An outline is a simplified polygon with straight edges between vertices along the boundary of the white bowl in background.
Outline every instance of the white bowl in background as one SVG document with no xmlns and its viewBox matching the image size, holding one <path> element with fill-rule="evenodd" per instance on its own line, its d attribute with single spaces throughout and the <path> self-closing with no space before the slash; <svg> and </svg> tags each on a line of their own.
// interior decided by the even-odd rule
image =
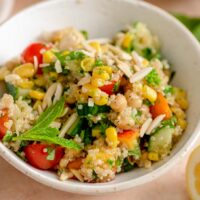
<svg viewBox="0 0 200 200">
<path fill-rule="evenodd" d="M 19 54 L 28 44 L 36 39 L 44 31 L 49 31 L 69 26 L 74 26 L 80 29 L 84 29 L 89 31 L 91 37 L 95 38 L 100 37 L 111 37 L 117 31 L 123 28 L 125 25 L 134 21 L 141 21 L 147 24 L 153 33 L 157 34 L 161 41 L 163 55 L 170 61 L 177 73 L 174 82 L 175 84 L 184 88 L 187 90 L 190 103 L 190 106 L 187 114 L 188 118 L 188 126 L 183 136 L 172 152 L 170 156 L 159 162 L 153 165 L 151 169 L 136 169 L 129 172 L 117 175 L 116 179 L 107 183 L 83 183 L 73 180 L 68 180 L 64 182 L 59 181 L 55 173 L 47 171 L 42 171 L 34 168 L 23 161 L 1 143 L 0 144 L 0 153 L 2 157 L 19 170 L 37 181 L 54 188 L 65 191 L 84 194 L 96 194 L 112 192 L 130 188 L 150 181 L 162 174 L 177 162 L 180 158 L 184 158 L 187 152 L 192 146 L 196 140 L 200 129 L 199 116 L 200 118 L 200 94 L 199 90 L 200 80 L 200 47 L 197 41 L 178 21 L 168 14 L 160 9 L 141 1 L 127 0 L 59 0 L 40 3 L 18 14 L 0 27 L 0 62 L 2 63 Z"/>
</svg>

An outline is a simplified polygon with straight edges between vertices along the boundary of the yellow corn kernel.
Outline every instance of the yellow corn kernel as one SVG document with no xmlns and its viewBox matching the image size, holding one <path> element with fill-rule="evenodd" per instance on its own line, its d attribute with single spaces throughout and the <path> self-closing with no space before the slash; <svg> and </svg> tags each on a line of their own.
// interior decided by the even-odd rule
<svg viewBox="0 0 200 200">
<path fill-rule="evenodd" d="M 133 35 L 129 33 L 125 33 L 127 34 L 125 35 L 122 43 L 122 47 L 125 48 L 129 48 L 131 44 L 131 43 L 133 40 Z"/>
<path fill-rule="evenodd" d="M 110 79 L 110 75 L 112 72 L 112 68 L 107 66 L 100 66 L 102 67 L 98 67 L 94 68 L 92 76 L 95 78 L 103 79 L 104 80 L 108 80 Z"/>
<path fill-rule="evenodd" d="M 82 88 L 82 93 L 87 94 L 87 95 L 92 97 L 97 96 L 99 96 L 101 92 L 101 90 L 96 87 L 95 87 L 90 84 L 85 84 Z"/>
<path fill-rule="evenodd" d="M 34 90 L 30 90 L 29 95 L 30 97 L 34 99 L 41 100 L 44 98 L 45 94 L 45 93 L 40 91 Z"/>
<path fill-rule="evenodd" d="M 108 52 L 108 48 L 109 49 L 107 44 L 102 44 L 104 45 L 101 45 L 102 52 L 104 53 Z"/>
<path fill-rule="evenodd" d="M 149 154 L 148 152 L 148 159 L 152 161 L 158 161 L 159 160 L 159 156 L 158 153 L 154 152 L 150 152 Z"/>
<path fill-rule="evenodd" d="M 38 78 L 34 80 L 35 85 L 36 85 L 40 87 L 47 85 L 46 84 L 46 82 L 43 76 L 39 76 Z"/>
<path fill-rule="evenodd" d="M 107 142 L 109 146 L 114 147 L 114 148 L 117 147 L 118 143 L 119 143 L 118 139 L 117 132 L 116 128 L 115 128 L 111 126 L 112 127 L 107 128 L 105 132 L 106 136 L 106 142 Z"/>
<path fill-rule="evenodd" d="M 54 72 L 49 72 L 49 75 L 51 79 L 57 79 L 58 75 L 58 73 Z"/>
<path fill-rule="evenodd" d="M 94 48 L 97 52 L 100 52 L 101 50 L 101 46 L 99 42 L 97 42 L 93 41 L 95 42 L 90 42 L 89 45 Z"/>
<path fill-rule="evenodd" d="M 95 68 L 96 70 L 105 71 L 109 74 L 111 75 L 112 73 L 112 68 L 109 66 L 100 66 Z"/>
<path fill-rule="evenodd" d="M 100 87 L 104 85 L 105 84 L 105 80 L 97 78 L 92 77 L 91 80 L 91 82 L 92 86 L 96 87 Z"/>
<path fill-rule="evenodd" d="M 44 52 L 43 55 L 43 62 L 45 63 L 49 63 L 53 62 L 56 58 L 56 57 L 52 51 L 50 50 L 48 50 Z"/>
<path fill-rule="evenodd" d="M 67 50 L 66 50 L 64 51 L 63 51 L 61 55 L 65 56 L 69 54 L 71 52 Z"/>
<path fill-rule="evenodd" d="M 143 87 L 143 94 L 144 98 L 147 98 L 151 103 L 152 101 L 152 103 L 156 101 L 157 98 L 157 94 L 155 90 L 150 87 L 146 85 Z"/>
<path fill-rule="evenodd" d="M 43 103 L 39 100 L 37 100 L 33 106 L 33 109 L 36 110 L 37 110 L 38 106 L 42 104 Z"/>
<path fill-rule="evenodd" d="M 18 74 L 20 77 L 25 78 L 29 78 L 33 77 L 35 73 L 35 69 L 32 63 L 25 63 L 27 64 L 23 64 L 17 67 L 13 70 L 13 73 Z"/>
<path fill-rule="evenodd" d="M 20 82 L 19 81 L 18 86 L 24 89 L 30 89 L 34 86 L 34 82 L 32 81 L 26 80 L 22 80 L 22 82 Z"/>
<path fill-rule="evenodd" d="M 101 136 L 101 132 L 100 128 L 96 127 L 97 128 L 92 129 L 92 136 L 95 137 L 99 138 Z"/>
<path fill-rule="evenodd" d="M 180 108 L 178 107 L 172 106 L 171 109 L 173 113 L 178 117 L 176 118 L 183 119 L 187 116 L 186 115 L 185 112 Z"/>
<path fill-rule="evenodd" d="M 142 61 L 142 65 L 145 67 L 147 67 L 149 65 L 149 61 L 145 59 Z"/>
<path fill-rule="evenodd" d="M 5 76 L 9 74 L 10 74 L 10 72 L 7 67 L 1 67 L 0 70 L 0 81 L 4 80 Z"/>
<path fill-rule="evenodd" d="M 108 103 L 108 95 L 106 94 L 105 94 L 98 96 L 94 96 L 93 99 L 95 104 L 100 106 L 105 105 Z"/>
<path fill-rule="evenodd" d="M 182 109 L 185 109 L 183 110 L 187 109 L 189 104 L 188 103 L 187 98 L 186 100 L 183 96 L 183 98 L 177 98 L 176 101 Z"/>
<path fill-rule="evenodd" d="M 95 63 L 95 59 L 93 58 L 84 58 L 81 62 L 81 68 L 85 71 L 90 72 L 88 71 L 92 71 L 93 68 Z"/>
<path fill-rule="evenodd" d="M 179 104 L 182 109 L 187 109 L 188 107 L 187 95 L 185 91 L 179 88 L 174 88 L 175 99 L 178 104 Z"/>
<path fill-rule="evenodd" d="M 187 125 L 187 124 L 186 120 L 178 118 L 177 121 L 178 125 L 184 130 L 186 129 Z"/>
</svg>

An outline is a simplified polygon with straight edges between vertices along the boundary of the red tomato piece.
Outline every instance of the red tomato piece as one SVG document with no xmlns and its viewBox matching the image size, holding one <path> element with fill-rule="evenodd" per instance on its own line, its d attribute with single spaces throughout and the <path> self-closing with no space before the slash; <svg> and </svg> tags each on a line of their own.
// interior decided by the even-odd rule
<svg viewBox="0 0 200 200">
<path fill-rule="evenodd" d="M 45 170 L 50 169 L 51 169 L 57 165 L 64 154 L 64 148 L 60 147 L 57 147 L 53 145 L 41 144 L 31 144 L 27 146 L 26 146 L 24 150 L 26 158 L 31 165 L 37 168 Z M 55 155 L 53 159 L 54 160 L 48 160 L 47 156 L 48 156 L 47 148 L 51 148 L 51 150 L 55 150 Z"/>
<path fill-rule="evenodd" d="M 111 94 L 115 93 L 115 87 L 117 83 L 118 85 L 119 81 L 118 82 L 114 81 L 112 81 L 112 83 L 99 87 L 100 90 L 101 88 L 101 90 L 109 95 L 113 95 Z"/>
<path fill-rule="evenodd" d="M 27 47 L 25 49 L 22 53 L 22 60 L 23 58 L 24 62 L 29 63 L 27 62 L 35 64 L 34 63 L 34 56 L 36 56 L 38 61 L 38 64 L 41 64 L 43 59 L 43 57 L 41 53 L 42 48 L 43 49 L 46 50 L 48 49 L 44 44 L 40 43 L 33 43 L 31 44 Z M 38 74 L 42 74 L 42 69 L 40 68 L 39 67 L 37 72 Z"/>
<path fill-rule="evenodd" d="M 4 122 L 8 122 L 9 119 L 8 114 L 6 108 L 4 111 L 3 109 L 3 114 L 0 118 L 0 139 L 2 139 L 5 135 L 7 131 L 7 129 L 4 124 L 6 123 Z"/>
</svg>

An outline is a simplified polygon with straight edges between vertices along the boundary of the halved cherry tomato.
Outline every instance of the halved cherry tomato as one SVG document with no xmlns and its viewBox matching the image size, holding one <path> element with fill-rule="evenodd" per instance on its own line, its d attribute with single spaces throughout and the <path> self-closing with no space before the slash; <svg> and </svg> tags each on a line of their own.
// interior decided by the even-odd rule
<svg viewBox="0 0 200 200">
<path fill-rule="evenodd" d="M 163 114 L 165 114 L 165 119 L 169 119 L 172 115 L 172 113 L 166 98 L 160 93 L 157 94 L 157 99 L 154 105 L 150 106 L 150 113 L 151 113 L 153 118 L 155 118 L 160 115 Z"/>
<path fill-rule="evenodd" d="M 129 150 L 132 149 L 134 149 L 135 143 L 136 138 L 137 140 L 139 133 L 138 135 L 138 130 L 136 129 L 134 130 L 129 130 L 118 133 L 118 140 L 122 143 L 126 145 Z"/>
<path fill-rule="evenodd" d="M 47 169 L 51 169 L 57 165 L 64 154 L 64 148 L 60 147 L 57 147 L 53 145 L 41 144 L 31 144 L 27 146 L 26 146 L 24 150 L 26 158 L 31 165 L 37 168 L 46 170 Z M 48 160 L 47 155 L 48 157 L 48 148 L 52 149 L 50 150 L 55 150 L 55 155 L 53 160 Z"/>
<path fill-rule="evenodd" d="M 3 112 L 2 116 L 0 118 L 0 139 L 2 139 L 5 135 L 7 131 L 7 129 L 4 124 L 6 123 L 4 122 L 8 122 L 9 118 L 8 114 L 7 109 L 4 109 Z"/>
<path fill-rule="evenodd" d="M 83 158 L 77 158 L 77 159 L 68 163 L 67 168 L 72 169 L 76 169 L 76 170 L 80 169 L 80 168 L 82 164 Z"/>
<path fill-rule="evenodd" d="M 99 89 L 108 94 L 109 95 L 111 95 L 115 93 L 116 92 L 115 89 L 116 84 L 119 84 L 119 80 L 118 82 L 114 81 L 112 81 L 112 83 L 99 87 Z M 117 87 L 116 90 L 118 89 Z"/>
<path fill-rule="evenodd" d="M 48 48 L 48 47 L 41 43 L 33 43 L 31 44 L 27 47 L 25 49 L 22 53 L 22 60 L 23 58 L 24 62 L 29 63 L 27 62 L 35 64 L 34 63 L 34 56 L 36 56 L 38 61 L 38 64 L 41 64 L 43 59 L 43 57 L 41 53 L 41 51 L 42 49 L 47 50 Z M 37 73 L 40 74 L 42 74 L 42 69 L 40 68 L 39 67 Z"/>
</svg>

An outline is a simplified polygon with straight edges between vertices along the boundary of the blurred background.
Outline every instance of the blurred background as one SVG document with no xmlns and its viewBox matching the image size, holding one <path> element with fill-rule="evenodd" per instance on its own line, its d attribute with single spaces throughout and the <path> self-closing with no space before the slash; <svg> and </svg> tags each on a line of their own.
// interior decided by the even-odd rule
<svg viewBox="0 0 200 200">
<path fill-rule="evenodd" d="M 200 0 L 145 0 L 164 9 L 169 11 L 182 13 L 187 14 L 193 16 L 198 16 L 200 8 Z M 15 0 L 14 6 L 14 10 L 12 11 L 12 15 L 22 9 L 33 4 L 42 1 L 40 0 Z M 4 0 L 7 2 L 11 1 L 13 0 Z"/>
</svg>

